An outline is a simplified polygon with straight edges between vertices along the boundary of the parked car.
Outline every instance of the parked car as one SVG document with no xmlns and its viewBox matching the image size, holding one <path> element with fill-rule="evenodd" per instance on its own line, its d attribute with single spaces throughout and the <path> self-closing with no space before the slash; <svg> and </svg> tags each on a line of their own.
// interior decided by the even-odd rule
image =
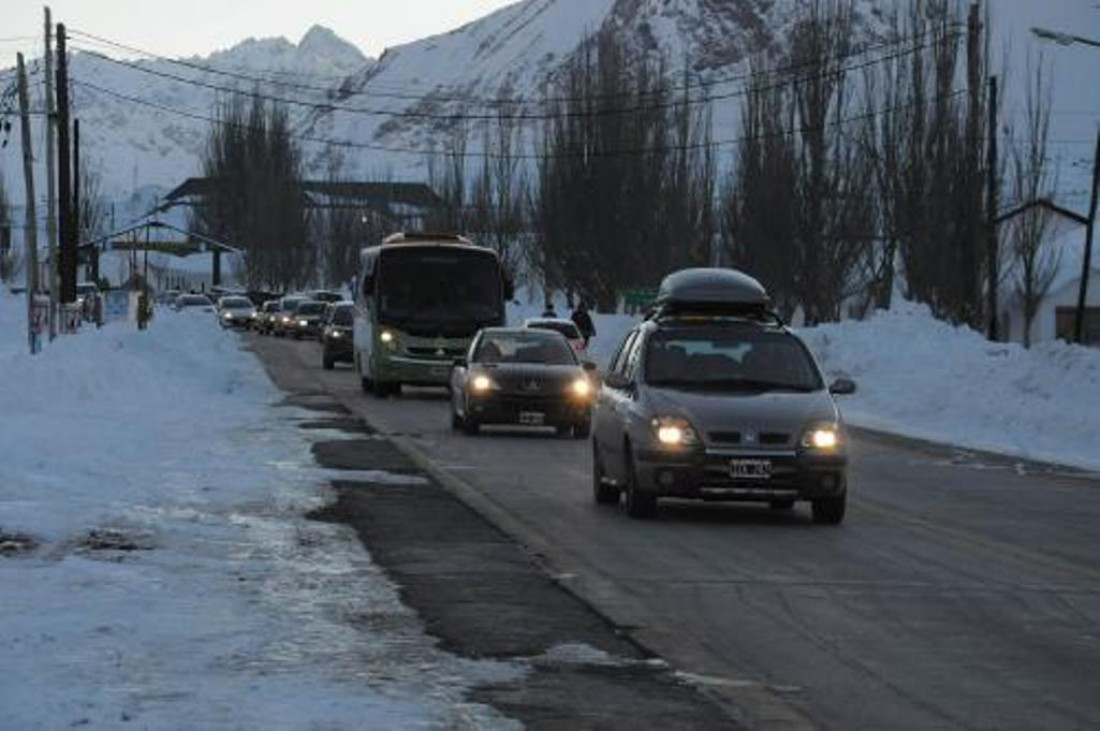
<svg viewBox="0 0 1100 731">
<path fill-rule="evenodd" d="M 251 300 L 243 296 L 222 296 L 217 303 L 217 311 L 219 324 L 224 328 L 234 327 L 247 329 L 251 327 L 257 311 Z"/>
<path fill-rule="evenodd" d="M 586 368 L 581 365 L 569 344 L 560 333 L 542 330 L 515 328 L 488 328 L 479 332 L 472 342 L 466 357 L 456 361 L 451 375 L 452 410 L 452 426 L 472 435 L 477 433 L 482 425 L 514 425 L 555 428 L 560 435 L 570 431 L 577 438 L 588 438 L 591 427 L 592 400 L 595 389 Z"/>
<path fill-rule="evenodd" d="M 292 334 L 294 327 L 293 315 L 296 308 L 299 303 L 307 300 L 305 296 L 291 295 L 282 297 L 279 301 L 279 307 L 271 325 L 271 332 L 278 337 L 284 337 L 289 334 Z"/>
<path fill-rule="evenodd" d="M 348 301 L 329 305 L 326 311 L 326 315 L 321 333 L 322 353 L 322 364 L 325 370 L 332 370 L 337 362 L 343 362 L 352 363 L 354 358 L 353 343 L 353 313 L 354 305 Z"/>
<path fill-rule="evenodd" d="M 579 358 L 583 360 L 587 356 L 585 341 L 583 336 L 575 323 L 568 319 L 560 318 L 530 318 L 524 321 L 524 328 L 546 330 L 557 332 L 563 335 Z"/>
<path fill-rule="evenodd" d="M 301 300 L 296 306 L 292 315 L 292 328 L 288 331 L 295 339 L 319 337 L 323 323 L 326 306 L 324 302 L 309 300 Z"/>
<path fill-rule="evenodd" d="M 205 295 L 199 294 L 183 294 L 176 298 L 173 308 L 176 312 L 191 311 L 196 311 L 206 313 L 214 313 L 215 310 L 213 302 Z"/>
<path fill-rule="evenodd" d="M 855 384 L 843 378 L 827 387 L 809 348 L 768 309 L 768 295 L 755 279 L 734 270 L 693 268 L 666 277 L 658 294 L 655 313 L 629 333 L 614 356 L 599 392 L 594 418 L 593 491 L 597 503 L 617 503 L 623 493 L 628 514 L 640 518 L 653 516 L 659 497 L 766 502 L 776 509 L 790 509 L 798 501 L 810 501 L 815 522 L 837 524 L 844 518 L 847 492 L 847 435 L 833 396 L 855 392 Z"/>
</svg>

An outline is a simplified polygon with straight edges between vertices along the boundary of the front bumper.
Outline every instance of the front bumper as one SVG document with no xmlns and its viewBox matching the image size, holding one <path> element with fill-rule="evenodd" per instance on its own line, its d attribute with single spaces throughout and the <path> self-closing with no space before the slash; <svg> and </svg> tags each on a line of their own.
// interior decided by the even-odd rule
<svg viewBox="0 0 1100 731">
<path fill-rule="evenodd" d="M 710 450 L 688 453 L 675 453 L 658 450 L 647 450 L 636 454 L 635 471 L 638 489 L 658 496 L 721 501 L 809 500 L 842 495 L 846 490 L 847 455 L 822 455 L 791 451 L 756 451 Z M 732 477 L 730 465 L 732 460 L 767 460 L 771 466 L 771 477 L 749 479 Z"/>
<path fill-rule="evenodd" d="M 521 424 L 521 414 L 541 414 L 543 426 L 571 426 L 577 424 L 587 423 L 591 418 L 592 404 L 587 400 L 582 401 L 565 395 L 550 397 L 542 396 L 536 397 L 508 394 L 491 393 L 484 395 L 470 395 L 468 402 L 469 416 L 481 424 Z"/>
</svg>

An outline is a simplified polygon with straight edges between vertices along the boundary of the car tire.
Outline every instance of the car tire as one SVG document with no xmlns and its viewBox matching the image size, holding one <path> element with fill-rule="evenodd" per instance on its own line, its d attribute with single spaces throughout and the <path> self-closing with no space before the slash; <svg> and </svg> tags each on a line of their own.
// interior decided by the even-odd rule
<svg viewBox="0 0 1100 731">
<path fill-rule="evenodd" d="M 782 499 L 780 500 L 773 500 L 769 502 L 769 506 L 772 510 L 779 511 L 787 511 L 792 510 L 795 504 L 795 500 L 791 499 Z"/>
<path fill-rule="evenodd" d="M 812 509 L 813 521 L 818 524 L 829 525 L 839 525 L 843 520 L 846 510 L 846 493 L 833 497 L 815 499 L 812 503 Z"/>
<path fill-rule="evenodd" d="M 586 421 L 579 422 L 573 426 L 573 438 L 580 440 L 588 439 L 591 434 L 591 422 L 586 420 Z"/>
<path fill-rule="evenodd" d="M 326 354 L 322 354 L 323 368 L 326 370 L 334 370 L 335 366 L 334 360 Z"/>
<path fill-rule="evenodd" d="M 480 424 L 474 419 L 467 417 L 462 420 L 462 431 L 469 436 L 477 436 L 480 431 Z"/>
<path fill-rule="evenodd" d="M 598 447 L 593 440 L 593 496 L 596 503 L 600 505 L 614 505 L 620 502 L 621 492 L 618 487 L 606 483 Z"/>
<path fill-rule="evenodd" d="M 624 507 L 628 516 L 637 519 L 650 519 L 656 514 L 657 500 L 656 495 L 639 490 L 637 486 L 637 478 L 633 455 L 629 444 L 624 446 L 625 462 L 625 496 Z"/>
</svg>

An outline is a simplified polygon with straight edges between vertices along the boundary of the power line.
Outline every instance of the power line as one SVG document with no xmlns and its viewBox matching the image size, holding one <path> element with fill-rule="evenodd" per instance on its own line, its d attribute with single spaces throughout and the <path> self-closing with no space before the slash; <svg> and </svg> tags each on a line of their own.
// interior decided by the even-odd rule
<svg viewBox="0 0 1100 731">
<path fill-rule="evenodd" d="M 563 153 L 517 153 L 507 156 L 516 159 L 540 160 L 585 157 L 606 157 L 629 156 L 719 148 L 754 140 L 765 140 L 844 126 L 850 123 L 870 119 L 890 112 L 913 107 L 933 101 L 950 99 L 966 94 L 966 89 L 959 89 L 921 102 L 898 105 L 829 122 L 823 125 L 811 126 L 759 135 L 742 136 L 738 138 L 678 145 L 598 151 L 581 150 Z M 95 85 L 89 82 L 74 80 L 75 85 L 101 92 L 125 101 L 157 109 L 171 114 L 247 131 L 257 131 L 255 127 L 178 109 Z M 299 141 L 339 148 L 360 149 L 390 153 L 430 156 L 457 154 L 446 150 L 428 150 L 406 147 L 393 147 L 349 140 L 340 140 L 290 133 L 289 137 Z M 457 153 L 464 157 L 495 159 L 505 155 L 481 151 Z"/>
<path fill-rule="evenodd" d="M 412 101 L 423 101 L 426 94 L 414 94 L 379 91 L 372 89 L 347 90 L 334 87 L 275 81 L 245 73 L 239 73 L 181 59 L 175 59 L 79 30 L 71 30 L 70 33 L 101 44 L 144 55 L 153 59 L 207 73 L 246 81 L 267 83 L 273 85 L 347 97 L 361 95 Z M 937 29 L 895 40 L 863 45 L 837 57 L 835 61 L 844 61 L 882 49 L 894 48 L 934 34 L 937 39 L 952 37 L 956 39 L 963 35 L 958 31 L 962 24 L 949 24 Z M 529 104 L 535 101 L 543 104 L 579 101 L 578 97 L 547 97 L 534 100 L 521 98 L 490 99 L 468 95 L 432 95 L 432 101 L 448 101 L 495 106 Z M 673 86 L 659 92 L 643 92 L 640 96 L 682 92 L 749 80 L 753 77 L 752 71 Z M 800 62 L 770 69 L 770 73 L 781 74 L 818 66 L 813 62 Z M 623 98 L 636 95 L 628 92 L 589 96 L 585 98 Z M 109 61 L 119 61 L 101 54 L 97 54 Z M 95 53 L 85 45 L 85 50 Z M 887 57 L 879 61 L 891 60 Z"/>
<path fill-rule="evenodd" d="M 96 58 L 154 76 L 214 91 L 260 99 L 325 112 L 337 111 L 368 116 L 379 116 L 391 118 L 422 119 L 451 122 L 468 121 L 544 121 L 552 119 L 616 116 L 648 111 L 657 111 L 704 104 L 746 96 L 752 93 L 823 78 L 832 78 L 917 52 L 926 46 L 917 46 L 846 67 L 838 68 L 816 75 L 794 79 L 785 79 L 777 82 L 694 99 L 676 98 L 653 104 L 603 108 L 587 111 L 565 111 L 557 113 L 532 113 L 524 112 L 485 114 L 453 113 L 449 114 L 406 110 L 382 110 L 331 103 L 310 101 L 223 86 L 181 76 L 134 63 L 112 58 L 94 50 L 84 51 Z M 577 101 L 595 99 L 597 95 L 577 99 Z"/>
</svg>

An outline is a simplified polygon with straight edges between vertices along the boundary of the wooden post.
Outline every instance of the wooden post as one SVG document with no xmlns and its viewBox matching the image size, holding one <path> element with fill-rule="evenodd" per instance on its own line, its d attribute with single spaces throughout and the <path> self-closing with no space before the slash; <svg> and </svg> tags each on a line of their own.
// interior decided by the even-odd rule
<svg viewBox="0 0 1100 731">
<path fill-rule="evenodd" d="M 27 287 L 28 344 L 32 354 L 38 353 L 38 335 L 35 331 L 34 314 L 35 297 L 38 289 L 37 219 L 33 167 L 32 141 L 29 112 L 29 98 L 23 54 L 18 52 L 17 56 L 18 98 L 20 108 L 24 172 L 26 199 L 26 219 L 25 248 Z"/>
<path fill-rule="evenodd" d="M 1095 230 L 1095 223 L 1098 201 L 1098 188 L 1100 188 L 1100 130 L 1098 130 L 1094 163 L 1091 196 L 1083 258 L 1082 269 L 1074 327 L 1074 341 L 1079 344 L 1083 343 L 1084 333 L 1084 322 L 1092 254 L 1092 242 Z"/>
<path fill-rule="evenodd" d="M 997 218 L 998 212 L 998 149 L 997 145 L 998 125 L 998 95 L 997 76 L 991 76 L 989 83 L 989 122 L 988 137 L 989 153 L 987 163 L 987 214 L 988 218 L 987 245 L 988 271 L 988 338 L 992 341 L 999 340 L 998 323 L 998 308 L 999 250 Z"/>
<path fill-rule="evenodd" d="M 49 336 L 52 341 L 57 336 L 57 308 L 59 293 L 58 262 L 58 232 L 56 198 L 55 98 L 54 93 L 54 73 L 52 43 L 52 35 L 53 29 L 50 8 L 45 7 L 45 54 L 44 59 L 46 106 L 45 143 L 47 203 L 47 214 L 46 223 L 48 254 L 47 283 L 50 301 L 49 314 Z"/>
</svg>

